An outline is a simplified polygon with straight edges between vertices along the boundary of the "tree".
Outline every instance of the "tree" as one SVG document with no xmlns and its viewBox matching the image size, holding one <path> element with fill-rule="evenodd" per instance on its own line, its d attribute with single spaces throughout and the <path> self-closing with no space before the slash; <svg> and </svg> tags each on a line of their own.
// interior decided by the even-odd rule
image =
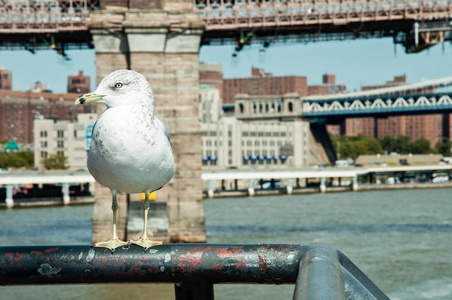
<svg viewBox="0 0 452 300">
<path fill-rule="evenodd" d="M 396 139 L 395 142 L 394 148 L 395 152 L 406 154 L 408 154 L 409 153 L 408 146 L 410 142 L 410 138 L 407 136 L 401 136 Z"/>
<path fill-rule="evenodd" d="M 432 152 L 430 148 L 430 141 L 424 138 L 421 138 L 410 144 L 409 143 L 408 148 L 409 153 L 418 154 L 425 154 L 430 153 Z"/>
<path fill-rule="evenodd" d="M 63 155 L 59 154 L 50 154 L 49 157 L 43 159 L 45 169 L 57 169 L 61 170 L 68 169 L 67 162 L 67 157 Z"/>
<path fill-rule="evenodd" d="M 0 168 L 19 168 L 23 167 L 28 168 L 32 167 L 34 164 L 33 153 L 31 152 L 18 152 L 14 153 L 0 152 Z"/>
<path fill-rule="evenodd" d="M 451 141 L 447 141 L 443 142 L 438 142 L 435 146 L 436 151 L 446 157 L 448 157 L 452 156 L 451 149 L 452 145 Z"/>
<path fill-rule="evenodd" d="M 384 138 L 380 140 L 381 147 L 388 153 L 395 152 L 396 144 L 396 139 L 390 136 L 385 136 Z"/>
<path fill-rule="evenodd" d="M 349 158 L 356 159 L 359 155 L 366 154 L 373 154 L 382 153 L 383 150 L 378 139 L 369 137 L 362 135 L 355 136 L 357 137 L 341 136 L 339 139 L 339 143 L 340 147 L 339 148 L 341 158 Z"/>
</svg>

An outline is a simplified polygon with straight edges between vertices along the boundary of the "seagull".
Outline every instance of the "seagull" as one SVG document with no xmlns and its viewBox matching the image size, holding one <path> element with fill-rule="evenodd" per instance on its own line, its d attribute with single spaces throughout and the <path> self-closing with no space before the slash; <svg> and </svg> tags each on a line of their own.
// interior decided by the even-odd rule
<svg viewBox="0 0 452 300">
<path fill-rule="evenodd" d="M 145 77 L 140 73 L 130 70 L 117 70 L 105 77 L 94 92 L 85 94 L 76 99 L 75 104 L 85 104 L 91 102 L 103 103 L 106 108 L 94 125 L 87 163 L 89 171 L 98 182 L 111 190 L 112 198 L 113 224 L 113 237 L 110 241 L 96 243 L 95 246 L 107 248 L 113 251 L 118 247 L 129 244 L 117 238 L 116 225 L 118 207 L 117 192 L 132 193 L 145 193 L 145 200 L 143 205 L 144 217 L 144 225 L 140 240 L 130 242 L 146 249 L 163 243 L 149 240 L 146 233 L 147 219 L 149 208 L 149 194 L 161 188 L 172 179 L 175 173 L 175 166 L 168 128 L 154 113 L 154 99 L 152 89 Z"/>
</svg>

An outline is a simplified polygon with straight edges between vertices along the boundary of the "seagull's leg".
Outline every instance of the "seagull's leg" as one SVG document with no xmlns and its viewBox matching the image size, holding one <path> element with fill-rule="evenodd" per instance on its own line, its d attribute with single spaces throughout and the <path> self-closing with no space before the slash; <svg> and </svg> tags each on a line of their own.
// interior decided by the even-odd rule
<svg viewBox="0 0 452 300">
<path fill-rule="evenodd" d="M 100 242 L 95 244 L 95 247 L 102 247 L 107 248 L 113 251 L 118 247 L 125 245 L 129 243 L 119 240 L 116 230 L 117 217 L 117 213 L 119 206 L 117 200 L 117 191 L 115 190 L 111 190 L 113 200 L 112 200 L 113 222 L 113 236 L 111 240 L 104 242 Z"/>
<path fill-rule="evenodd" d="M 132 241 L 132 243 L 138 245 L 142 247 L 146 250 L 150 247 L 158 245 L 162 245 L 164 243 L 157 241 L 152 241 L 147 238 L 146 228 L 147 226 L 148 213 L 150 206 L 149 199 L 149 195 L 152 191 L 146 191 L 145 194 L 145 199 L 143 204 L 144 218 L 144 222 L 143 229 L 141 237 L 138 241 Z"/>
</svg>

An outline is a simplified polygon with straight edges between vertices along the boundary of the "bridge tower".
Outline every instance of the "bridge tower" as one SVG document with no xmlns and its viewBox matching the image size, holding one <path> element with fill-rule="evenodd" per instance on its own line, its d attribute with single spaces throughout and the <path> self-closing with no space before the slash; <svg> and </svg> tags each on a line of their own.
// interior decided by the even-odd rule
<svg viewBox="0 0 452 300">
<path fill-rule="evenodd" d="M 90 31 L 93 37 L 96 54 L 97 84 L 104 76 L 117 69 L 132 69 L 141 73 L 148 79 L 154 92 L 156 104 L 156 114 L 168 125 L 171 136 L 171 142 L 176 163 L 176 174 L 172 181 L 156 193 L 156 202 L 167 203 L 169 222 L 168 236 L 158 238 L 173 242 L 202 242 L 206 240 L 204 224 L 204 212 L 202 204 L 202 185 L 201 176 L 202 156 L 200 124 L 198 116 L 199 74 L 198 70 L 200 41 L 204 26 L 200 13 L 193 12 L 192 2 L 185 0 L 148 1 L 134 0 L 117 0 L 115 1 L 101 1 L 101 10 L 91 12 Z M 109 235 L 111 224 L 110 210 L 111 198 L 109 190 L 99 185 L 96 188 L 96 201 L 93 225 L 93 242 L 103 239 Z M 125 224 L 127 214 L 125 196 L 121 196 L 120 204 L 119 236 L 125 239 L 140 238 L 130 233 Z"/>
</svg>

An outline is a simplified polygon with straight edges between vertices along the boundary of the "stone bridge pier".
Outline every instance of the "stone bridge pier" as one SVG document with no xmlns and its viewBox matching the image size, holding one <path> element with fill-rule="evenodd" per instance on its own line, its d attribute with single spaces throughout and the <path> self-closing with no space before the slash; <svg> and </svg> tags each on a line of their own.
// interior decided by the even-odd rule
<svg viewBox="0 0 452 300">
<path fill-rule="evenodd" d="M 93 36 L 96 54 L 97 84 L 106 75 L 117 69 L 132 69 L 141 73 L 148 79 L 154 92 L 156 107 L 156 113 L 168 126 L 171 136 L 171 142 L 176 163 L 176 174 L 170 183 L 156 193 L 156 202 L 167 203 L 169 226 L 167 236 L 160 236 L 152 226 L 148 229 L 157 239 L 173 242 L 205 242 L 204 212 L 202 202 L 202 191 L 201 170 L 202 156 L 200 124 L 198 115 L 199 87 L 198 59 L 201 35 L 203 31 L 203 24 L 200 14 L 193 12 L 191 2 L 132 1 L 112 1 L 118 6 L 101 5 L 101 10 L 92 12 L 90 30 Z M 109 190 L 97 184 L 95 196 L 96 200 L 93 223 L 93 242 L 109 238 L 111 231 L 111 196 Z M 121 195 L 120 200 L 118 235 L 124 239 L 137 239 L 140 231 L 133 232 L 126 226 L 127 212 L 126 195 Z M 131 201 L 142 201 L 137 197 L 131 196 Z M 103 111 L 104 107 L 100 107 L 99 112 Z"/>
</svg>

